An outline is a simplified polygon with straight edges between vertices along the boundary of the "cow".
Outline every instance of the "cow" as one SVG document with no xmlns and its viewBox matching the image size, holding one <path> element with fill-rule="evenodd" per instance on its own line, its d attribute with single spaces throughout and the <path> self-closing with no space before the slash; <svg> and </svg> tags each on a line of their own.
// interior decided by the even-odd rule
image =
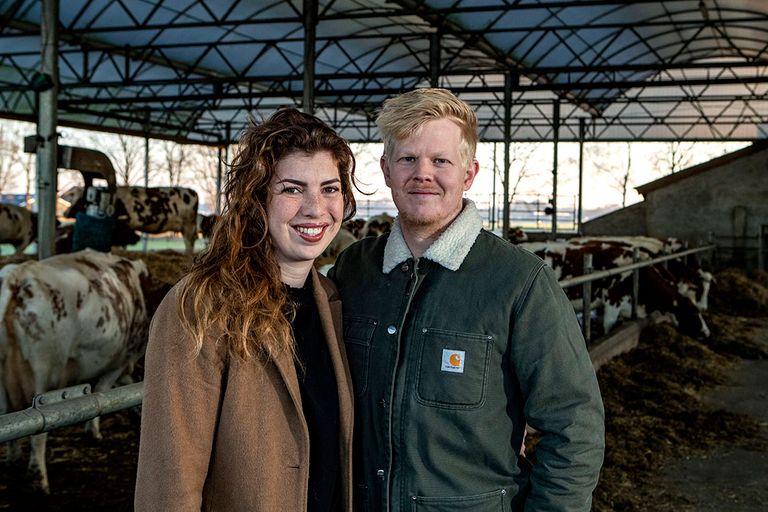
<svg viewBox="0 0 768 512">
<path fill-rule="evenodd" d="M 8 265 L 1 271 L 0 302 L 0 414 L 29 407 L 33 395 L 85 382 L 93 382 L 95 392 L 107 390 L 122 376 L 130 374 L 136 361 L 142 356 L 146 345 L 149 317 L 171 285 L 159 283 L 150 278 L 145 262 L 90 250 L 56 256 L 40 261 L 30 261 L 16 265 Z M 50 493 L 45 460 L 46 433 L 32 436 L 28 473 L 34 485 L 45 493 Z M 86 427 L 95 439 L 101 438 L 97 417 Z M 8 449 L 9 459 L 19 458 L 18 443 Z"/>
<path fill-rule="evenodd" d="M 358 218 L 344 222 L 342 226 L 344 228 L 348 231 L 357 239 L 361 239 L 362 237 L 361 233 L 366 221 L 363 219 Z"/>
<path fill-rule="evenodd" d="M 24 251 L 37 237 L 37 214 L 23 207 L 14 204 L 0 203 L 0 243 L 7 243 L 13 245 L 15 250 L 16 255 L 21 255 Z"/>
<path fill-rule="evenodd" d="M 395 218 L 386 213 L 383 213 L 369 218 L 365 223 L 360 233 L 361 238 L 370 236 L 374 237 L 382 235 L 390 232 L 395 219 Z"/>
<path fill-rule="evenodd" d="M 218 220 L 220 216 L 214 213 L 209 215 L 201 214 L 197 214 L 197 229 L 201 237 L 206 240 L 209 240 L 212 235 L 214 227 Z"/>
<path fill-rule="evenodd" d="M 701 338 L 709 337 L 711 333 L 697 305 L 687 296 L 681 295 L 675 283 L 675 279 L 663 266 L 654 265 L 640 268 L 637 314 L 639 318 L 645 317 L 647 313 L 654 310 L 672 314 L 680 331 L 692 337 Z M 632 276 L 624 276 L 610 286 L 598 289 L 603 305 L 603 324 L 606 333 L 621 318 L 629 319 L 631 315 L 632 283 Z"/>
<path fill-rule="evenodd" d="M 584 255 L 592 254 L 592 267 L 594 271 L 606 270 L 628 265 L 633 262 L 633 245 L 625 241 L 613 241 L 603 238 L 589 240 L 549 242 L 524 243 L 519 246 L 541 257 L 553 270 L 559 281 L 584 274 Z M 700 311 L 687 295 L 680 293 L 674 276 L 661 266 L 651 266 L 640 269 L 640 286 L 637 311 L 640 318 L 653 309 L 674 314 L 683 332 L 696 337 L 707 337 L 710 333 Z M 601 280 L 593 281 L 593 292 L 592 307 L 603 304 L 603 331 L 607 334 L 620 318 L 628 318 L 631 312 L 632 284 L 632 272 L 628 271 Z M 574 303 L 581 302 L 581 286 L 566 287 L 566 293 Z M 640 260 L 648 260 L 653 256 L 647 251 L 640 251 Z"/>
<path fill-rule="evenodd" d="M 325 274 L 333 265 L 338 255 L 345 249 L 358 240 L 346 227 L 342 226 L 337 234 L 322 254 L 316 259 L 314 263 L 321 273 Z"/>
<path fill-rule="evenodd" d="M 121 186 L 116 188 L 114 206 L 114 216 L 116 220 L 126 222 L 131 229 L 142 232 L 155 234 L 172 231 L 181 233 L 184 240 L 186 253 L 191 255 L 194 250 L 194 243 L 197 237 L 197 212 L 199 200 L 197 194 L 193 189 L 181 187 L 157 187 L 149 188 L 133 186 Z M 81 187 L 76 187 L 67 192 L 65 199 L 69 200 L 72 205 L 65 214 L 68 217 L 74 217 L 77 212 L 86 210 Z"/>
<path fill-rule="evenodd" d="M 529 238 L 527 234 L 521 226 L 517 226 L 508 228 L 507 235 L 507 239 L 510 243 L 517 244 L 525 242 L 528 242 Z"/>
<path fill-rule="evenodd" d="M 351 244 L 360 239 L 367 236 L 378 236 L 390 232 L 394 219 L 389 214 L 385 213 L 372 217 L 366 221 L 359 219 L 351 220 L 343 223 L 339 231 L 324 252 L 313 262 L 320 272 L 325 275 L 335 262 L 338 255 Z"/>
<path fill-rule="evenodd" d="M 708 308 L 708 295 L 713 279 L 712 273 L 702 270 L 696 257 L 685 260 L 681 258 L 668 260 L 666 266 L 669 271 L 668 277 L 674 280 L 680 293 L 687 296 L 703 311 Z M 624 247 L 631 249 L 636 247 L 640 249 L 640 260 L 676 253 L 685 247 L 679 239 L 671 237 L 663 239 L 641 236 L 593 236 L 591 237 L 578 237 L 569 239 L 567 243 L 581 245 L 603 243 Z"/>
</svg>

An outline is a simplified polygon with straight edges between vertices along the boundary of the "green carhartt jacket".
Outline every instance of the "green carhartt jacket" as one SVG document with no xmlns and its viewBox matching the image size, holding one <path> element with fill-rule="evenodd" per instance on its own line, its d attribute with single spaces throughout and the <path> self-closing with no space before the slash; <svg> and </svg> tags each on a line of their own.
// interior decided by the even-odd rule
<svg viewBox="0 0 768 512">
<path fill-rule="evenodd" d="M 562 511 L 589 511 L 604 453 L 604 412 L 595 375 L 571 305 L 548 267 L 540 259 L 484 230 L 474 205 L 468 200 L 462 213 L 418 261 L 411 256 L 396 222 L 391 235 L 361 240 L 341 254 L 329 276 L 337 282 L 343 302 L 345 345 L 355 388 L 354 497 L 356 510 L 433 512 Z M 541 433 L 533 467 L 520 455 L 527 424 Z"/>
</svg>

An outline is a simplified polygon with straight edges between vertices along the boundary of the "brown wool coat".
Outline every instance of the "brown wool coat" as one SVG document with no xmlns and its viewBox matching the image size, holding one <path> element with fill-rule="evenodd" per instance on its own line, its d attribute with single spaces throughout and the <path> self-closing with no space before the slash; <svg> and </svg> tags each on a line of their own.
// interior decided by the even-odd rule
<svg viewBox="0 0 768 512">
<path fill-rule="evenodd" d="M 271 363 L 234 361 L 222 357 L 212 343 L 205 343 L 199 357 L 192 358 L 189 352 L 194 343 L 182 330 L 177 312 L 178 284 L 167 296 L 153 318 L 145 362 L 145 395 L 143 405 L 135 506 L 136 511 L 278 511 L 301 512 L 307 509 L 309 450 L 309 435 L 303 414 L 298 380 L 293 359 L 285 357 Z M 341 303 L 333 283 L 312 270 L 313 289 L 336 377 L 339 400 L 340 486 L 343 510 L 351 511 L 351 456 L 353 411 L 351 381 L 341 335 Z"/>
</svg>

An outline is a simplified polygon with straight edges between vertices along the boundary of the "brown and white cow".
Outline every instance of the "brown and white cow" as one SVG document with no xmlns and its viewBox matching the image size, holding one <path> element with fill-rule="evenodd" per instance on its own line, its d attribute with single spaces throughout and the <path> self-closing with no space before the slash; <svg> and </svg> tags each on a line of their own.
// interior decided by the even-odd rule
<svg viewBox="0 0 768 512">
<path fill-rule="evenodd" d="M 366 219 L 357 218 L 344 222 L 342 226 L 344 228 L 348 231 L 357 239 L 363 238 L 362 237 L 361 233 L 366 223 Z"/>
<path fill-rule="evenodd" d="M 508 228 L 507 235 L 507 239 L 510 243 L 517 244 L 521 243 L 528 242 L 529 238 L 527 234 L 522 226 L 517 226 Z"/>
<path fill-rule="evenodd" d="M 351 244 L 362 238 L 369 236 L 379 236 L 383 234 L 389 233 L 394 222 L 394 218 L 388 214 L 384 213 L 372 217 L 367 220 L 357 219 L 351 220 L 344 223 L 339 231 L 327 248 L 315 261 L 315 265 L 321 273 L 325 275 L 335 262 L 338 255 Z"/>
<path fill-rule="evenodd" d="M 708 295 L 713 279 L 712 273 L 703 270 L 697 258 L 681 259 L 668 259 L 666 266 L 669 272 L 667 276 L 674 280 L 680 293 L 687 296 L 703 311 L 708 308 Z M 684 248 L 680 240 L 672 237 L 661 239 L 643 236 L 592 236 L 590 237 L 579 237 L 568 239 L 569 244 L 583 245 L 605 243 L 630 249 L 637 247 L 640 251 L 640 260 L 647 259 L 677 252 Z"/>
<path fill-rule="evenodd" d="M 37 214 L 23 207 L 12 204 L 4 203 L 0 203 L 0 243 L 7 243 L 13 245 L 17 255 L 22 254 L 26 248 L 37 238 Z"/>
<path fill-rule="evenodd" d="M 116 189 L 114 205 L 115 209 L 114 216 L 116 220 L 126 222 L 131 229 L 145 233 L 156 234 L 170 231 L 182 233 L 187 254 L 192 254 L 197 236 L 197 212 L 199 200 L 197 194 L 193 189 L 182 187 L 155 187 L 121 186 Z M 73 204 L 65 215 L 73 218 L 77 212 L 85 210 L 85 202 L 82 196 L 82 188 L 76 187 L 67 192 L 67 197 L 61 196 Z"/>
<path fill-rule="evenodd" d="M 385 212 L 371 217 L 366 221 L 360 232 L 360 237 L 367 237 L 371 236 L 376 237 L 390 232 L 395 219 L 395 218 Z"/>
<path fill-rule="evenodd" d="M 589 240 L 580 239 L 575 243 L 569 241 L 524 243 L 518 245 L 539 256 L 553 269 L 559 281 L 584 274 L 584 255 L 592 254 L 592 267 L 595 271 L 612 269 L 633 263 L 633 244 L 625 241 L 616 241 L 602 238 Z M 640 317 L 655 310 L 674 314 L 681 330 L 687 334 L 698 337 L 709 337 L 709 330 L 698 308 L 686 294 L 681 294 L 674 276 L 661 266 L 651 266 L 640 269 L 640 284 L 637 313 Z M 631 272 L 623 273 L 593 282 L 593 305 L 603 304 L 602 324 L 605 333 L 609 332 L 620 318 L 629 318 L 631 313 L 632 281 Z M 582 287 L 576 286 L 565 289 L 572 301 L 581 301 Z M 640 260 L 648 260 L 654 255 L 649 251 L 640 250 Z M 646 240 L 645 248 L 654 244 Z"/>
<path fill-rule="evenodd" d="M 0 411 L 24 409 L 30 405 L 33 395 L 79 383 L 94 382 L 94 392 L 108 390 L 121 376 L 129 374 L 145 349 L 150 315 L 170 285 L 158 285 L 149 277 L 145 263 L 140 260 L 131 260 L 107 253 L 86 250 L 4 267 L 1 272 L 0 299 Z M 47 493 L 49 489 L 45 459 L 46 433 L 32 436 L 28 471 L 34 485 Z M 101 438 L 97 417 L 90 424 L 91 435 Z M 12 459 L 21 456 L 17 448 L 9 447 L 8 455 Z"/>
<path fill-rule="evenodd" d="M 358 240 L 345 226 L 342 226 L 337 234 L 322 254 L 316 259 L 314 263 L 321 273 L 325 275 L 329 269 L 333 266 L 338 255 L 345 249 Z"/>
</svg>

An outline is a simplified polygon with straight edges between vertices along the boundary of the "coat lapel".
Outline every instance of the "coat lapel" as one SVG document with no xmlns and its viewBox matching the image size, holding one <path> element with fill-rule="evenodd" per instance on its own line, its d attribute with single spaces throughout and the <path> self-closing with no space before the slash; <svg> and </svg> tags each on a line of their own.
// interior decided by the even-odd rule
<svg viewBox="0 0 768 512">
<path fill-rule="evenodd" d="M 333 366 L 338 391 L 339 411 L 339 442 L 342 452 L 341 456 L 342 470 L 346 473 L 342 480 L 344 485 L 343 494 L 347 503 L 347 508 L 351 508 L 351 462 L 353 413 L 353 397 L 351 376 L 348 365 L 342 337 L 342 305 L 338 293 L 333 285 L 329 284 L 327 289 L 314 267 L 311 272 L 313 283 L 313 293 Z"/>
</svg>

